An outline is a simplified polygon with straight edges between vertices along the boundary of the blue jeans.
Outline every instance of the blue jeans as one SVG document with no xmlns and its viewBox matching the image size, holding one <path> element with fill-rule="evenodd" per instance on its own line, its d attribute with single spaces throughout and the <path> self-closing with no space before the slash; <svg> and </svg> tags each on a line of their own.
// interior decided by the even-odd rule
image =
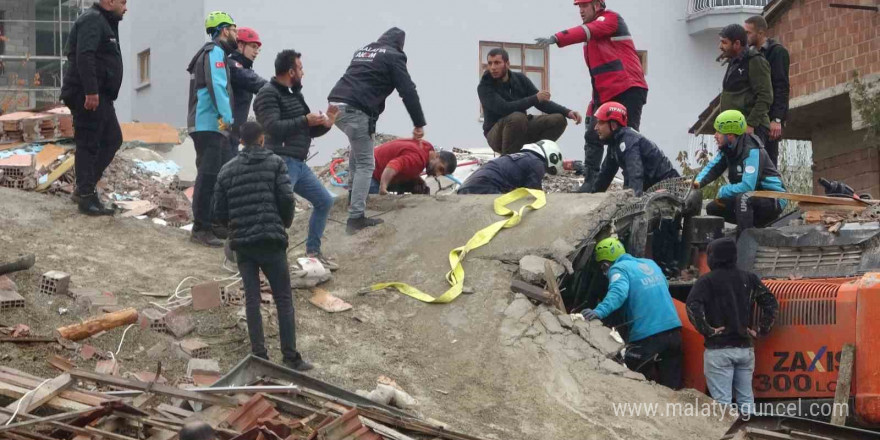
<svg viewBox="0 0 880 440">
<path fill-rule="evenodd" d="M 735 394 L 736 401 L 740 408 L 740 413 L 747 414 L 752 413 L 754 406 L 754 396 L 752 386 L 752 379 L 755 367 L 755 354 L 753 348 L 725 348 L 721 349 L 706 349 L 704 356 L 704 374 L 707 380 L 708 387 L 714 399 L 720 403 L 728 405 L 732 403 L 733 394 Z"/>
<path fill-rule="evenodd" d="M 369 194 L 379 194 L 380 184 L 380 182 L 374 179 L 371 179 L 369 190 Z"/>
<path fill-rule="evenodd" d="M 333 202 L 333 198 L 308 166 L 301 160 L 281 155 L 287 165 L 290 178 L 295 193 L 309 201 L 314 208 L 310 218 L 308 234 L 306 244 L 307 253 L 321 253 L 321 241 Z"/>
</svg>

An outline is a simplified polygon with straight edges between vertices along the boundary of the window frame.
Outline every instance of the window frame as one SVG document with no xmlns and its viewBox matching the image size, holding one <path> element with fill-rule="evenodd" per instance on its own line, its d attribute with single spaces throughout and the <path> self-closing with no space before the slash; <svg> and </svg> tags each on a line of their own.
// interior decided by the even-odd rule
<svg viewBox="0 0 880 440">
<path fill-rule="evenodd" d="M 151 49 L 149 48 L 137 53 L 137 76 L 138 81 L 135 87 L 136 90 L 141 90 L 150 86 L 151 84 Z"/>
</svg>

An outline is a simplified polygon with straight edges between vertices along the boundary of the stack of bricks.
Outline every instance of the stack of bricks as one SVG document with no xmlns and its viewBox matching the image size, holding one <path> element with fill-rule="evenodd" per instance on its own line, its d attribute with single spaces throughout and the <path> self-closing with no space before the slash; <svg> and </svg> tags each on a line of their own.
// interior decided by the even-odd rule
<svg viewBox="0 0 880 440">
<path fill-rule="evenodd" d="M 45 112 L 54 115 L 57 119 L 57 127 L 60 137 L 67 138 L 72 138 L 74 134 L 73 120 L 69 108 L 65 107 L 59 107 Z"/>
<path fill-rule="evenodd" d="M 24 135 L 21 122 L 25 118 L 33 116 L 33 114 L 28 112 L 17 112 L 0 116 L 0 127 L 2 127 L 2 136 L 0 136 L 0 142 L 5 143 L 18 143 L 24 141 Z"/>
<path fill-rule="evenodd" d="M 60 134 L 58 127 L 58 121 L 56 115 L 45 113 L 36 113 L 21 120 L 22 135 L 24 142 L 32 143 L 50 141 L 58 138 Z"/>
<path fill-rule="evenodd" d="M 865 148 L 814 162 L 813 171 L 814 180 L 813 189 L 815 194 L 824 194 L 824 189 L 817 180 L 821 177 L 834 181 L 842 181 L 850 186 L 858 193 L 869 193 L 876 197 L 880 196 L 880 151 L 873 148 Z"/>
<path fill-rule="evenodd" d="M 19 189 L 32 189 L 36 187 L 37 179 L 34 161 L 34 156 L 25 154 L 16 155 L 0 160 L 0 187 Z"/>
</svg>

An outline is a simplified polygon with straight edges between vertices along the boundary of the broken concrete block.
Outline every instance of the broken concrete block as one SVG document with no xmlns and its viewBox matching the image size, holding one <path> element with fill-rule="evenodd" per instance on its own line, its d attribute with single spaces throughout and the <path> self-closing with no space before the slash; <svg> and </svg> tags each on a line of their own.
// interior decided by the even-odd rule
<svg viewBox="0 0 880 440">
<path fill-rule="evenodd" d="M 520 260 L 519 273 L 520 277 L 527 282 L 534 284 L 543 284 L 544 280 L 545 266 L 545 262 L 550 262 L 554 273 L 557 277 L 565 273 L 565 269 L 560 265 L 554 261 L 548 260 L 544 258 L 530 255 L 524 257 Z"/>
<path fill-rule="evenodd" d="M 210 346 L 199 339 L 188 339 L 180 342 L 180 347 L 182 351 L 193 358 L 202 359 L 207 359 L 210 351 Z"/>
<path fill-rule="evenodd" d="M 112 358 L 108 360 L 102 360 L 97 363 L 95 370 L 95 372 L 99 374 L 110 375 L 118 375 L 119 369 L 118 361 L 114 358 Z"/>
<path fill-rule="evenodd" d="M 142 328 L 162 333 L 166 331 L 167 329 L 165 321 L 165 313 L 151 308 L 142 310 L 139 314 L 139 323 Z"/>
<path fill-rule="evenodd" d="M 187 376 L 193 377 L 193 374 L 220 374 L 220 369 L 218 361 L 211 359 L 191 359 L 187 366 Z"/>
<path fill-rule="evenodd" d="M 50 295 L 67 295 L 70 281 L 70 275 L 66 273 L 58 271 L 50 271 L 42 275 L 40 286 L 40 293 Z"/>
<path fill-rule="evenodd" d="M 8 291 L 0 290 L 0 312 L 18 308 L 25 308 L 25 301 L 23 297 L 14 291 Z"/>
<path fill-rule="evenodd" d="M 162 358 L 168 348 L 168 344 L 164 342 L 159 342 L 154 345 L 149 349 L 147 351 L 147 356 L 152 359 Z"/>
<path fill-rule="evenodd" d="M 606 358 L 599 363 L 599 368 L 609 373 L 617 375 L 624 375 L 625 373 L 630 371 L 627 367 L 616 362 L 610 359 Z"/>
<path fill-rule="evenodd" d="M 647 381 L 647 379 L 643 374 L 629 370 L 626 371 L 628 372 L 623 373 L 623 377 L 634 380 L 639 381 Z"/>
<path fill-rule="evenodd" d="M 166 314 L 164 319 L 167 330 L 178 339 L 182 338 L 194 331 L 195 325 L 189 315 L 184 313 L 179 308 Z"/>
<path fill-rule="evenodd" d="M 566 314 L 562 314 L 557 316 L 558 320 L 560 324 L 563 328 L 571 330 L 573 327 L 573 322 L 571 316 Z"/>
<path fill-rule="evenodd" d="M 98 351 L 95 347 L 87 344 L 81 345 L 80 354 L 80 358 L 85 361 L 92 359 Z"/>
<path fill-rule="evenodd" d="M 194 373 L 192 377 L 193 383 L 195 386 L 202 387 L 210 387 L 219 380 L 222 376 L 218 373 Z"/>
<path fill-rule="evenodd" d="M 517 293 L 516 299 L 509 305 L 505 311 L 505 316 L 513 320 L 519 320 L 529 312 L 533 310 L 536 307 L 523 295 Z"/>
<path fill-rule="evenodd" d="M 198 311 L 211 309 L 222 305 L 220 286 L 218 282 L 206 282 L 192 287 L 191 292 L 193 309 Z"/>
<path fill-rule="evenodd" d="M 586 323 L 586 329 L 583 327 L 581 322 L 576 322 L 576 328 L 579 328 L 581 332 L 580 335 L 585 341 L 598 350 L 604 355 L 608 356 L 618 353 L 623 346 L 611 337 L 611 329 L 606 327 L 598 320 L 594 320 Z M 587 334 L 586 338 L 583 333 Z"/>
<path fill-rule="evenodd" d="M 534 338 L 542 334 L 543 332 L 543 328 L 539 328 L 539 326 L 531 326 L 525 333 L 523 336 L 529 338 Z"/>
<path fill-rule="evenodd" d="M 566 332 L 560 324 L 556 316 L 552 314 L 549 310 L 543 310 L 538 316 L 538 318 L 542 324 L 547 330 L 550 334 L 560 334 Z"/>
<path fill-rule="evenodd" d="M 0 291 L 17 291 L 17 287 L 15 283 L 11 279 L 4 275 L 5 276 L 0 276 Z"/>
</svg>

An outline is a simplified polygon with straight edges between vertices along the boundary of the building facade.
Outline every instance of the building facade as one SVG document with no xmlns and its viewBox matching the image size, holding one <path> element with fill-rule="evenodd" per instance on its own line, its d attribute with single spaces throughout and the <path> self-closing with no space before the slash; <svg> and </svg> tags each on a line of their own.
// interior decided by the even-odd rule
<svg viewBox="0 0 880 440">
<path fill-rule="evenodd" d="M 166 0 L 131 0 L 121 33 L 127 68 L 126 82 L 118 106 L 122 119 L 165 122 L 181 127 L 185 125 L 188 79 L 185 69 L 192 56 L 206 40 L 203 24 L 206 11 L 227 10 L 241 26 L 254 27 L 261 35 L 265 46 L 254 67 L 262 76 L 272 76 L 275 53 L 290 47 L 304 53 L 305 97 L 314 110 L 326 108 L 327 95 L 346 68 L 355 50 L 377 39 L 386 30 L 394 25 L 407 31 L 406 48 L 410 72 L 417 85 L 428 122 L 427 138 L 441 147 L 486 148 L 481 126 L 479 102 L 476 91 L 486 48 L 499 43 L 514 48 L 514 59 L 522 52 L 530 77 L 550 89 L 555 101 L 584 113 L 591 95 L 591 85 L 581 46 L 561 49 L 552 46 L 544 57 L 527 46 L 537 38 L 580 24 L 577 8 L 568 0 L 535 3 L 531 2 L 451 0 L 429 4 L 407 0 L 360 2 L 309 3 L 269 0 L 251 4 L 226 0 L 189 0 L 185 2 Z M 724 17 L 718 23 L 739 22 L 762 9 L 764 0 L 608 0 L 608 7 L 624 16 L 645 62 L 650 91 L 641 129 L 673 158 L 690 143 L 687 128 L 694 112 L 720 91 L 723 68 L 716 63 L 719 25 L 707 18 Z M 405 137 L 413 127 L 399 98 L 392 95 L 377 130 Z M 582 160 L 584 127 L 571 124 L 560 142 L 566 155 Z M 346 138 L 336 129 L 315 142 L 316 151 L 326 159 L 336 149 L 347 146 Z"/>
</svg>

